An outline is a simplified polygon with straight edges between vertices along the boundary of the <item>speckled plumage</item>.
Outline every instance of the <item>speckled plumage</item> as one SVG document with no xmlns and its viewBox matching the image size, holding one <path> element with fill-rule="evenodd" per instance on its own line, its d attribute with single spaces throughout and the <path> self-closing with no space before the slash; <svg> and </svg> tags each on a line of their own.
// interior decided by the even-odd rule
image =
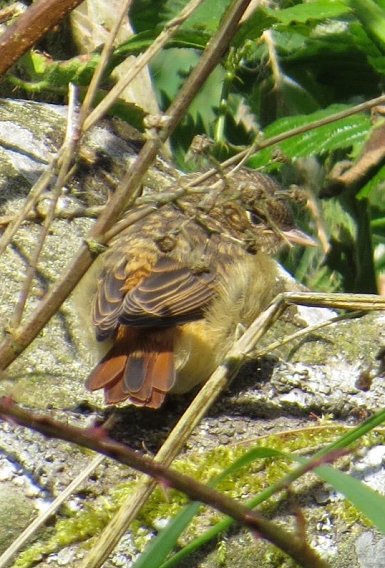
<svg viewBox="0 0 385 568">
<path fill-rule="evenodd" d="M 268 256 L 286 242 L 295 240 L 294 225 L 291 213 L 278 187 L 269 177 L 247 170 L 241 170 L 234 174 L 218 177 L 210 185 L 156 210 L 121 232 L 113 241 L 104 256 L 104 266 L 99 278 L 93 310 L 93 319 L 98 340 L 113 338 L 114 345 L 88 378 L 87 385 L 92 391 L 104 387 L 106 403 L 116 403 L 128 399 L 135 404 L 156 408 L 162 404 L 167 392 L 186 392 L 196 384 L 207 379 L 231 344 L 237 323 L 248 325 L 273 298 L 276 275 L 275 262 Z"/>
</svg>

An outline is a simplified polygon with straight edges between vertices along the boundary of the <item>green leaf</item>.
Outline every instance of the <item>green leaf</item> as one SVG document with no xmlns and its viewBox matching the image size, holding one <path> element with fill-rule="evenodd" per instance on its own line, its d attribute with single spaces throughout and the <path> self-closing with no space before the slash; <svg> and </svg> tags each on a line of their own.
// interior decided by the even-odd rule
<svg viewBox="0 0 385 568">
<path fill-rule="evenodd" d="M 314 470 L 317 475 L 326 482 L 330 484 L 334 489 L 340 493 L 347 499 L 375 525 L 381 532 L 385 533 L 385 497 L 352 476 L 328 466 L 320 466 Z"/>
<path fill-rule="evenodd" d="M 314 29 L 301 25 L 294 25 L 289 29 L 284 26 L 276 26 L 273 33 L 275 47 L 279 50 L 281 57 L 286 55 L 285 59 L 292 61 L 305 58 L 331 55 L 334 57 L 344 54 L 347 59 L 349 56 L 353 59 L 359 52 L 363 57 L 372 56 L 381 56 L 381 52 L 368 36 L 360 23 L 356 21 L 350 22 L 331 22 Z M 329 67 L 331 62 L 329 58 Z"/>
<path fill-rule="evenodd" d="M 385 54 L 385 12 L 374 0 L 346 0 L 347 4 L 352 8 L 356 16 L 360 21 L 368 34 L 373 40 L 381 51 L 381 52 Z"/>
<path fill-rule="evenodd" d="M 134 4 L 130 11 L 130 17 L 134 27 L 137 32 L 149 31 L 159 26 L 163 27 L 168 22 L 173 18 L 177 16 L 180 12 L 187 4 L 186 0 L 137 0 Z M 217 30 L 222 16 L 231 0 L 205 0 L 192 14 L 180 29 L 197 29 L 209 31 L 212 33 Z"/>
<path fill-rule="evenodd" d="M 321 465 L 312 469 L 319 477 L 331 485 L 337 491 L 357 507 L 367 518 L 373 522 L 376 527 L 385 533 L 385 496 L 373 490 L 362 482 L 352 476 L 338 470 L 328 465 Z M 293 454 L 288 453 L 275 450 L 271 450 L 272 455 L 311 466 L 313 460 L 304 459 Z"/>
<path fill-rule="evenodd" d="M 180 535 L 197 513 L 202 504 L 194 502 L 185 507 L 182 511 L 171 520 L 168 524 L 150 544 L 135 563 L 133 568 L 159 568 L 160 564 L 175 546 Z M 213 487 L 225 479 L 225 478 L 234 474 L 257 459 L 262 459 L 274 457 L 278 455 L 276 450 L 262 447 L 263 448 L 254 448 L 246 453 L 238 459 L 207 485 Z"/>
<path fill-rule="evenodd" d="M 284 155 L 292 159 L 316 154 L 320 155 L 326 152 L 355 146 L 363 144 L 371 127 L 370 117 L 362 113 L 351 116 L 292 137 L 274 146 L 262 150 L 251 157 L 248 163 L 253 169 L 271 166 L 277 146 Z M 298 127 L 308 125 L 351 107 L 347 105 L 332 105 L 328 108 L 306 115 L 300 115 L 279 119 L 267 127 L 264 132 L 265 138 L 268 139 Z"/>
<path fill-rule="evenodd" d="M 163 530 L 155 537 L 141 554 L 137 561 L 134 563 L 133 568 L 159 568 L 161 564 L 176 545 L 177 541 L 181 534 L 192 520 L 194 516 L 198 513 L 201 503 L 197 502 L 193 502 L 186 507 L 171 520 Z"/>
<path fill-rule="evenodd" d="M 385 76 L 385 56 L 368 56 L 367 60 L 373 68 L 376 71 L 382 75 Z"/>
<path fill-rule="evenodd" d="M 343 2 L 324 0 L 318 0 L 320 1 L 309 2 L 302 4 L 298 4 L 289 8 L 280 10 L 268 9 L 265 11 L 277 20 L 286 25 L 288 25 L 294 22 L 300 22 L 305 23 L 310 20 L 320 21 L 321 20 L 336 18 L 349 13 L 349 7 Z"/>
</svg>

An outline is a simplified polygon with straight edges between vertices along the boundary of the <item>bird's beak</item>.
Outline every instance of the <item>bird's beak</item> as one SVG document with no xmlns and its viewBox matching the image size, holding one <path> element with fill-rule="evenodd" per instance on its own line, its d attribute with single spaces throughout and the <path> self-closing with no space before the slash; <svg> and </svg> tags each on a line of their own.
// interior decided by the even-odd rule
<svg viewBox="0 0 385 568">
<path fill-rule="evenodd" d="M 305 233 L 295 227 L 294 229 L 286 230 L 287 231 L 282 231 L 283 235 L 287 240 L 291 244 L 296 245 L 316 247 L 319 244 L 315 240 Z"/>
</svg>

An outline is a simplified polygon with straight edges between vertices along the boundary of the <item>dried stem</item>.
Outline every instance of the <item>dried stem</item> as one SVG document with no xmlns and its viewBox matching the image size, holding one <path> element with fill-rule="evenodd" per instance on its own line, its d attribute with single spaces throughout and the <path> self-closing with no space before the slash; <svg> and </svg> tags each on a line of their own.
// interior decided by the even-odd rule
<svg viewBox="0 0 385 568">
<path fill-rule="evenodd" d="M 161 464 L 130 449 L 126 446 L 111 439 L 100 429 L 96 431 L 86 431 L 80 428 L 68 426 L 46 417 L 33 414 L 19 408 L 7 399 L 2 398 L 0 402 L 0 415 L 13 421 L 50 437 L 56 437 L 98 452 L 150 476 L 159 483 L 183 492 L 193 500 L 202 502 L 231 517 L 241 524 L 256 532 L 287 554 L 305 568 L 327 568 L 325 562 L 308 546 L 307 542 L 290 533 L 263 517 L 260 513 L 249 509 L 240 502 L 230 498 L 210 487 L 205 486 L 190 477 L 170 469 Z"/>
<path fill-rule="evenodd" d="M 158 150 L 161 145 L 173 131 L 185 112 L 199 89 L 212 70 L 217 64 L 236 29 L 238 19 L 249 0 L 239 0 L 235 4 L 218 32 L 205 51 L 200 61 L 191 74 L 188 80 L 168 110 L 169 121 L 159 135 L 147 141 L 133 164 L 117 188 L 110 201 L 89 234 L 88 239 L 97 241 L 103 244 L 105 241 L 104 234 L 120 216 L 122 209 L 134 201 L 141 181 L 144 174 L 155 159 Z M 56 312 L 94 260 L 94 255 L 90 250 L 86 241 L 80 248 L 77 254 L 57 283 L 53 286 L 25 324 L 12 331 L 12 335 L 5 338 L 0 346 L 0 368 L 4 369 L 30 344 L 49 320 Z"/>
<path fill-rule="evenodd" d="M 86 131 L 100 120 L 116 100 L 120 94 L 127 86 L 160 50 L 175 33 L 184 22 L 202 2 L 202 0 L 191 0 L 177 16 L 166 25 L 160 35 L 156 38 L 148 49 L 136 59 L 126 76 L 120 80 L 109 92 L 94 110 L 87 118 L 84 125 Z"/>
<path fill-rule="evenodd" d="M 40 232 L 39 239 L 34 250 L 30 261 L 19 297 L 11 322 L 10 329 L 14 329 L 20 324 L 23 313 L 37 268 L 40 257 L 42 251 L 53 220 L 55 216 L 55 212 L 58 200 L 61 195 L 67 174 L 72 162 L 73 148 L 77 143 L 78 139 L 78 128 L 76 122 L 76 112 L 75 89 L 73 85 L 69 85 L 69 99 L 67 129 L 63 149 L 63 156 L 57 180 L 50 194 L 49 207 Z"/>
</svg>

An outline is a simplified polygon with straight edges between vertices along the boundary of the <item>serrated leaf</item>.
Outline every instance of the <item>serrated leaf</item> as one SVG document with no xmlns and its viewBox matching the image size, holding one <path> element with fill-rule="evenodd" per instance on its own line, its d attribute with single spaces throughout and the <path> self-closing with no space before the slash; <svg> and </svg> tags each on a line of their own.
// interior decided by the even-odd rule
<svg viewBox="0 0 385 568">
<path fill-rule="evenodd" d="M 284 58 L 291 61 L 301 58 L 315 57 L 324 54 L 333 54 L 333 57 L 343 53 L 347 56 L 349 55 L 353 58 L 357 53 L 361 53 L 365 56 L 380 56 L 382 54 L 373 42 L 372 42 L 359 22 L 354 21 L 352 22 L 332 22 L 312 29 L 303 25 L 293 25 L 289 30 L 284 26 L 276 26 L 273 32 L 274 44 L 281 56 L 287 56 Z M 329 66 L 331 62 L 329 59 Z"/>
<path fill-rule="evenodd" d="M 346 0 L 347 3 L 352 9 L 366 31 L 380 49 L 382 53 L 385 53 L 385 12 L 374 0 Z"/>
<path fill-rule="evenodd" d="M 173 18 L 177 16 L 180 12 L 187 4 L 187 0 L 138 0 L 134 4 L 130 11 L 130 16 L 134 27 L 137 32 L 149 31 L 159 26 L 163 26 Z M 229 4 L 231 0 L 205 0 L 192 14 L 180 29 L 197 29 L 209 31 L 212 33 L 217 29 L 224 12 Z"/>
<path fill-rule="evenodd" d="M 294 22 L 300 22 L 305 23 L 310 20 L 320 21 L 321 20 L 335 18 L 349 13 L 350 9 L 345 3 L 336 1 L 324 0 L 318 0 L 320 1 L 309 2 L 302 4 L 298 4 L 291 7 L 279 10 L 267 9 L 266 12 L 283 24 L 288 25 Z"/>
<path fill-rule="evenodd" d="M 363 144 L 371 127 L 371 122 L 368 115 L 362 113 L 351 116 L 292 137 L 273 147 L 264 149 L 250 158 L 249 163 L 251 167 L 256 168 L 266 167 L 272 162 L 277 146 L 287 158 L 295 159 L 315 154 L 322 154 L 326 152 Z M 297 127 L 304 126 L 350 107 L 343 105 L 333 105 L 326 109 L 306 115 L 301 115 L 279 119 L 267 127 L 264 132 L 265 138 L 268 139 L 284 132 L 288 132 Z"/>
</svg>

